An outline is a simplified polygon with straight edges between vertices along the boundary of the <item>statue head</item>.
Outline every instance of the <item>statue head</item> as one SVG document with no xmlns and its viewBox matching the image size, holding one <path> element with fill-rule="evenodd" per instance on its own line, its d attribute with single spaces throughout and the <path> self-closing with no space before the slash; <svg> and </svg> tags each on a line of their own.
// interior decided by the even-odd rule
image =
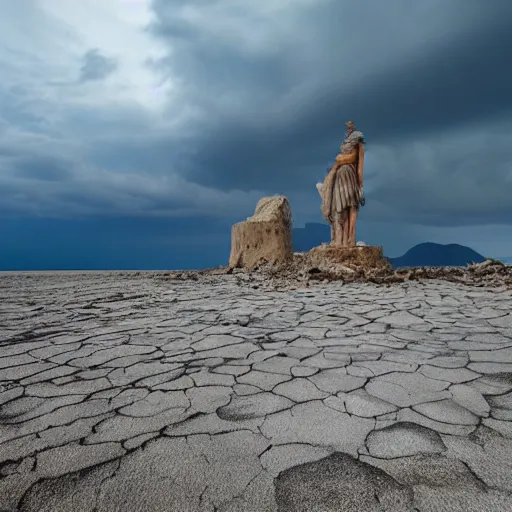
<svg viewBox="0 0 512 512">
<path fill-rule="evenodd" d="M 356 130 L 355 125 L 353 121 L 350 120 L 345 123 L 346 129 L 346 134 L 349 135 Z"/>
</svg>

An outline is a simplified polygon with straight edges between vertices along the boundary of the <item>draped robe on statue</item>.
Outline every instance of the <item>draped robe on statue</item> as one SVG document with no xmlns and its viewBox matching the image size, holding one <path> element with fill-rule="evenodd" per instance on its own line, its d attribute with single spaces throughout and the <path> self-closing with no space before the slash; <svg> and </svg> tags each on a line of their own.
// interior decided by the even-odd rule
<svg viewBox="0 0 512 512">
<path fill-rule="evenodd" d="M 329 222 L 333 222 L 341 214 L 346 210 L 352 207 L 359 208 L 363 201 L 363 190 L 359 183 L 358 177 L 358 173 L 362 171 L 358 168 L 363 165 L 363 159 L 358 157 L 355 164 L 344 164 L 338 167 L 337 169 L 333 168 L 326 177 L 323 184 L 318 184 L 317 188 L 322 198 L 322 214 Z M 363 144 L 365 143 L 363 134 L 359 131 L 355 131 L 347 136 L 340 148 L 343 155 L 352 152 L 358 144 Z"/>
</svg>

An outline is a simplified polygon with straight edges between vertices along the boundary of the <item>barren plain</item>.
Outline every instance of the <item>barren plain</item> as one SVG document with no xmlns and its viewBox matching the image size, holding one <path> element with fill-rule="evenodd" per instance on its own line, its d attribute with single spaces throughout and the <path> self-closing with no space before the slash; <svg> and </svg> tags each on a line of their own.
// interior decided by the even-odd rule
<svg viewBox="0 0 512 512">
<path fill-rule="evenodd" d="M 480 288 L 433 279 L 383 285 L 364 283 L 321 283 L 278 292 L 230 275 L 176 279 L 156 273 L 101 272 L 63 273 L 5 273 L 0 275 L 0 511 L 54 512 L 175 511 L 179 512 L 418 511 L 504 512 L 512 510 L 512 292 L 504 288 Z"/>
</svg>

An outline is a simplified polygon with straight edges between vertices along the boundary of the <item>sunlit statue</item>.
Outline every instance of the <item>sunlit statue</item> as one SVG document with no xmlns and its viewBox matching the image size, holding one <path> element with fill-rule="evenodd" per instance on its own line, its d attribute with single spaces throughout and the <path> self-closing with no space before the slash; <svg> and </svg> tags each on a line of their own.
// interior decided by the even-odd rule
<svg viewBox="0 0 512 512">
<path fill-rule="evenodd" d="M 356 245 L 356 224 L 359 208 L 365 204 L 363 186 L 364 148 L 365 142 L 363 134 L 355 129 L 355 124 L 350 120 L 346 124 L 346 136 L 340 148 L 340 152 L 336 157 L 336 161 L 323 182 L 316 185 L 322 199 L 322 214 L 331 226 L 331 245 L 341 247 L 352 247 Z"/>
</svg>

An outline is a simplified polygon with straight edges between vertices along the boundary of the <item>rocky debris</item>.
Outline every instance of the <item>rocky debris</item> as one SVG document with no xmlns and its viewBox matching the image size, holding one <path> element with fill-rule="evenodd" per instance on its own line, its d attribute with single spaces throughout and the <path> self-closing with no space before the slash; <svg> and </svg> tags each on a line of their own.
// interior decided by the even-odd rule
<svg viewBox="0 0 512 512">
<path fill-rule="evenodd" d="M 288 264 L 275 266 L 269 265 L 262 265 L 251 272 L 239 273 L 235 270 L 240 281 L 258 283 L 264 283 L 269 287 L 278 289 L 283 288 L 308 286 L 313 283 L 326 283 L 334 281 L 341 281 L 345 283 L 359 283 L 370 282 L 375 284 L 388 285 L 410 281 L 417 281 L 434 279 L 474 286 L 501 287 L 512 289 L 512 266 L 507 266 L 498 261 L 491 260 L 478 264 L 474 264 L 463 267 L 429 267 L 393 269 L 384 257 L 381 261 L 377 258 L 366 265 L 356 259 L 348 259 L 341 264 L 327 261 L 321 262 L 314 248 L 310 253 L 295 253 L 293 261 Z M 354 251 L 378 250 L 381 248 L 368 246 L 354 249 Z"/>
<path fill-rule="evenodd" d="M 221 283 L 228 277 L 241 285 L 248 285 L 255 289 L 276 290 L 294 289 L 332 282 L 353 283 L 363 283 L 367 282 L 387 286 L 397 283 L 416 281 L 439 280 L 471 286 L 512 289 L 512 265 L 506 265 L 496 259 L 461 267 L 425 267 L 393 269 L 387 266 L 367 268 L 348 263 L 331 267 L 320 268 L 312 263 L 307 253 L 295 253 L 291 261 L 284 264 L 265 263 L 251 269 L 233 268 L 226 266 L 197 270 L 149 271 L 119 271 L 115 275 L 144 279 L 149 278 L 182 281 L 199 281 L 203 283 Z M 19 281 L 27 281 L 32 278 L 31 273 L 15 277 Z"/>
<path fill-rule="evenodd" d="M 397 269 L 394 273 L 397 279 L 404 280 L 440 279 L 456 283 L 466 284 L 476 286 L 487 286 L 512 288 L 512 266 L 503 263 L 497 260 L 489 259 L 481 263 L 470 264 L 464 267 L 435 267 L 403 268 Z"/>
<path fill-rule="evenodd" d="M 251 269 L 263 263 L 275 264 L 291 262 L 293 258 L 292 237 L 292 218 L 291 209 L 288 199 L 284 196 L 263 197 L 258 203 L 254 215 L 245 221 L 233 225 L 231 237 L 231 251 L 228 265 L 232 268 L 239 267 Z"/>
<path fill-rule="evenodd" d="M 333 281 L 352 282 L 381 282 L 393 273 L 391 266 L 382 253 L 382 247 L 362 246 L 354 248 L 341 248 L 328 245 L 322 245 L 306 253 L 294 253 L 292 261 L 282 264 L 272 264 L 266 263 L 254 268 L 252 272 L 240 272 L 239 268 L 231 271 L 243 282 L 252 282 L 256 286 L 261 286 L 272 289 L 286 289 L 307 286 L 311 283 L 325 283 Z"/>
</svg>

